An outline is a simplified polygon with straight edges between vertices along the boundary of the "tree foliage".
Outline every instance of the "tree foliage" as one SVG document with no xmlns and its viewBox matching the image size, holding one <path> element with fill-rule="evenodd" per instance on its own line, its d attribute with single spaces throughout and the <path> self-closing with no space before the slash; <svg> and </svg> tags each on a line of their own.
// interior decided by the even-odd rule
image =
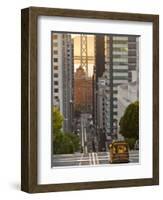
<svg viewBox="0 0 163 200">
<path fill-rule="evenodd" d="M 62 129 L 63 123 L 63 119 L 64 119 L 59 110 L 57 107 L 54 107 L 53 110 L 53 153 L 56 154 L 68 154 L 73 153 L 79 150 L 79 146 L 80 146 L 79 142 L 79 138 L 76 134 L 72 133 L 64 133 Z"/>
<path fill-rule="evenodd" d="M 56 138 L 55 136 L 54 144 L 53 153 L 56 154 L 71 154 L 79 150 L 79 137 L 76 135 L 72 133 L 66 133 L 60 132 L 60 134 L 57 134 Z"/>
<path fill-rule="evenodd" d="M 66 133 L 67 135 L 71 140 L 73 144 L 73 148 L 74 152 L 79 150 L 80 142 L 79 136 L 73 133 Z"/>
<path fill-rule="evenodd" d="M 130 104 L 126 109 L 123 116 L 122 117 L 120 121 L 120 133 L 126 138 L 131 138 L 138 139 L 139 137 L 139 102 L 137 101 L 135 102 Z"/>
<path fill-rule="evenodd" d="M 130 151 L 131 150 L 135 148 L 135 146 L 136 138 L 127 138 L 124 140 L 128 143 Z"/>
<path fill-rule="evenodd" d="M 59 133 L 61 130 L 63 122 L 63 117 L 60 112 L 58 108 L 57 107 L 53 107 L 53 134 L 55 138 L 55 135 Z"/>
</svg>

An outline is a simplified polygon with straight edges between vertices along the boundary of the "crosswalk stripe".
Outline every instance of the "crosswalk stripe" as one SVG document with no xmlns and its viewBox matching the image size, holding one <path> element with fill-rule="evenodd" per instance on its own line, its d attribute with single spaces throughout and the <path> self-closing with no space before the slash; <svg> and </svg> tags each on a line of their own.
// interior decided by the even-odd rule
<svg viewBox="0 0 163 200">
<path fill-rule="evenodd" d="M 53 164 L 57 166 L 61 166 L 82 165 L 88 165 L 109 164 L 109 161 L 110 157 L 109 152 L 94 152 L 90 153 L 83 153 L 71 154 L 65 155 L 67 154 L 61 155 L 53 155 Z M 139 151 L 135 152 L 134 150 L 134 152 L 130 152 L 129 155 L 130 163 L 134 163 L 139 162 Z"/>
<path fill-rule="evenodd" d="M 82 154 L 79 165 L 81 165 L 83 157 L 84 154 Z"/>
<path fill-rule="evenodd" d="M 96 161 L 98 165 L 99 163 L 99 159 L 97 153 L 95 153 Z"/>
<path fill-rule="evenodd" d="M 92 156 L 93 164 L 94 166 L 96 164 L 95 159 L 94 152 L 92 152 Z"/>
</svg>

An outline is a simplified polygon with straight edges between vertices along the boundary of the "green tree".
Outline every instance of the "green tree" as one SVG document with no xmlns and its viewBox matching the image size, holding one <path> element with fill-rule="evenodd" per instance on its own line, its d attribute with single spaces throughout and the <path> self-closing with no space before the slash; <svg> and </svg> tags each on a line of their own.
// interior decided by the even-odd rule
<svg viewBox="0 0 163 200">
<path fill-rule="evenodd" d="M 66 133 L 60 132 L 60 133 L 56 135 L 53 143 L 54 144 L 53 147 L 53 153 L 56 154 L 71 154 L 79 150 L 80 145 L 79 138 L 76 134 L 70 133 Z"/>
<path fill-rule="evenodd" d="M 135 102 L 130 104 L 126 109 L 123 116 L 122 117 L 120 121 L 120 133 L 126 138 L 124 139 L 129 139 L 131 138 L 135 140 L 139 139 L 139 102 L 137 101 Z"/>
<path fill-rule="evenodd" d="M 135 148 L 135 144 L 136 140 L 135 138 L 125 138 L 125 140 L 128 144 L 130 149 L 134 149 Z"/>
<path fill-rule="evenodd" d="M 60 112 L 58 108 L 57 107 L 53 107 L 53 135 L 54 137 L 61 132 L 61 130 L 63 122 L 63 117 Z"/>
<path fill-rule="evenodd" d="M 74 152 L 73 145 L 72 141 L 71 140 L 67 135 L 62 132 L 58 133 L 60 134 L 57 134 L 54 140 L 54 144 L 53 153 L 56 154 L 65 154 L 72 153 Z"/>
<path fill-rule="evenodd" d="M 73 144 L 73 149 L 74 151 L 78 151 L 80 146 L 80 141 L 79 136 L 73 133 L 67 133 L 65 134 L 69 137 Z"/>
<path fill-rule="evenodd" d="M 64 133 L 62 130 L 63 121 L 63 117 L 60 112 L 58 108 L 56 107 L 54 107 L 53 110 L 53 153 L 56 154 L 71 154 L 79 150 L 80 144 L 80 142 L 79 138 L 76 134 L 72 133 Z"/>
</svg>

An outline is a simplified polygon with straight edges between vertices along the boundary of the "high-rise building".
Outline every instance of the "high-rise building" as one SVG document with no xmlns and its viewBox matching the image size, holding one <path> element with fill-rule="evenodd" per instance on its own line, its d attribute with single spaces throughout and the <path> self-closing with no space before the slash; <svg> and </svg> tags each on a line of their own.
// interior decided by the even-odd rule
<svg viewBox="0 0 163 200">
<path fill-rule="evenodd" d="M 138 74 L 139 66 L 138 68 L 139 58 L 139 37 L 133 36 L 129 36 L 128 39 L 128 60 L 129 76 L 129 82 L 133 81 L 134 78 L 136 78 L 132 76 L 134 75 L 135 77 L 135 73 L 131 73 L 134 72 L 136 71 L 137 73 L 136 72 L 137 83 L 138 81 Z"/>
<path fill-rule="evenodd" d="M 104 50 L 105 52 L 104 39 L 104 35 L 96 35 L 95 38 L 95 57 L 96 73 L 96 79 L 99 79 L 97 78 L 102 77 L 103 74 L 105 70 L 105 57 Z"/>
<path fill-rule="evenodd" d="M 52 69 L 53 67 L 52 72 L 53 76 L 52 80 L 53 82 L 52 86 L 53 90 L 53 106 L 57 106 L 62 114 L 63 112 L 63 97 L 62 92 L 63 84 L 62 86 L 63 80 L 63 74 L 62 69 L 63 71 L 62 64 L 62 34 L 53 33 L 52 36 Z"/>
<path fill-rule="evenodd" d="M 138 50 L 138 37 L 134 36 L 109 35 L 102 36 L 96 36 L 95 43 L 95 65 L 93 77 L 93 102 L 94 108 L 93 113 L 94 119 L 94 123 L 96 127 L 96 131 L 98 132 L 99 127 L 102 128 L 106 136 L 107 141 L 117 138 L 118 114 L 118 100 L 120 97 L 118 93 L 118 86 L 123 85 L 127 85 L 131 82 L 136 81 L 137 93 L 138 95 L 138 65 L 139 61 Z M 101 133 L 99 140 L 102 136 Z"/>
<path fill-rule="evenodd" d="M 57 106 L 62 114 L 64 119 L 63 124 L 63 131 L 68 132 L 72 130 L 72 125 L 73 105 L 73 75 L 74 71 L 73 56 L 73 40 L 71 39 L 71 35 L 68 34 L 54 33 L 52 35 L 52 56 L 53 76 L 53 106 Z"/>
<path fill-rule="evenodd" d="M 106 115 L 109 116 L 107 122 L 106 130 L 108 135 L 111 135 L 113 138 L 114 128 L 115 124 L 116 126 L 117 110 L 117 86 L 128 82 L 128 75 L 129 71 L 128 66 L 128 37 L 120 36 L 105 36 L 106 54 L 105 56 L 106 58 L 106 63 L 105 67 L 108 71 L 109 73 L 107 82 L 108 86 L 107 97 L 108 97 L 107 101 L 109 102 L 108 111 Z"/>
<path fill-rule="evenodd" d="M 106 83 L 106 79 L 103 77 L 99 77 L 98 80 L 97 85 L 98 83 L 98 90 L 96 92 L 97 103 L 96 107 L 97 111 L 96 130 L 96 134 L 98 138 L 98 147 L 99 151 L 103 151 L 106 150 L 106 140 L 105 127 L 106 119 L 105 112 L 104 112 L 106 108 L 105 105 L 105 99 Z"/>
<path fill-rule="evenodd" d="M 137 90 L 138 84 L 137 86 L 137 81 L 132 81 L 134 82 L 130 82 L 126 84 L 119 85 L 118 88 L 118 109 L 117 120 L 119 125 L 119 123 L 121 118 L 124 114 L 125 110 L 129 104 L 130 104 L 138 100 L 139 97 L 138 96 Z"/>
<path fill-rule="evenodd" d="M 92 79 L 93 83 L 92 85 L 93 87 L 93 101 L 92 99 L 93 105 L 93 113 L 92 111 L 93 121 L 97 138 L 98 142 L 98 147 L 99 151 L 102 151 L 104 148 L 105 150 L 105 144 L 104 139 L 105 141 L 104 132 L 104 117 L 103 113 L 104 107 L 103 109 L 104 101 L 103 103 L 104 96 L 103 98 L 105 86 L 105 81 L 102 77 L 105 70 L 105 66 L 104 39 L 104 35 L 96 35 L 95 38 L 94 43 L 95 51 L 94 49 L 95 59 L 95 63 L 93 75 Z"/>
<path fill-rule="evenodd" d="M 109 134 L 112 138 L 116 137 L 117 122 L 118 110 L 118 86 L 121 85 L 127 84 L 132 81 L 133 77 L 132 76 L 134 71 L 136 76 L 137 76 L 138 66 L 138 38 L 135 36 L 105 36 L 105 59 L 106 61 L 105 66 L 106 72 L 108 69 L 108 77 L 106 76 L 107 79 L 106 84 L 108 84 L 108 88 L 106 92 L 107 96 L 106 102 L 108 103 L 109 101 L 109 105 L 106 110 L 106 116 L 109 116 L 106 123 L 106 131 L 108 136 Z"/>
<path fill-rule="evenodd" d="M 92 81 L 91 77 L 88 77 L 86 73 L 82 67 L 80 66 L 78 67 L 74 75 L 74 107 L 75 111 L 79 111 L 90 113 L 92 112 Z"/>
</svg>

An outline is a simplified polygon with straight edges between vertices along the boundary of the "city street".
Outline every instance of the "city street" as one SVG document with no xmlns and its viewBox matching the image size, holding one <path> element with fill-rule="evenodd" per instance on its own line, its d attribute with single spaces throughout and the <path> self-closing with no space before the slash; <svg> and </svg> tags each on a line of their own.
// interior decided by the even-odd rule
<svg viewBox="0 0 163 200">
<path fill-rule="evenodd" d="M 80 130 L 79 134 L 81 147 L 82 151 L 81 152 L 77 152 L 73 154 L 59 154 L 53 155 L 52 160 L 52 166 L 55 167 L 74 166 L 78 166 L 87 165 L 92 166 L 104 164 L 112 165 L 114 164 L 110 164 L 110 156 L 109 152 L 98 152 L 98 146 L 97 137 L 93 128 L 91 128 L 91 115 L 86 113 L 82 113 L 80 117 L 80 120 L 78 121 L 80 124 L 78 127 Z M 134 151 L 129 151 L 129 157 L 130 163 L 138 163 L 139 161 L 139 151 L 137 150 L 132 150 Z"/>
<path fill-rule="evenodd" d="M 139 36 L 119 36 L 112 34 L 97 34 L 93 35 L 87 34 L 58 33 L 53 32 L 51 37 L 52 41 L 52 45 L 53 85 L 52 90 L 53 102 L 52 131 L 54 139 L 52 145 L 52 165 L 57 167 L 64 166 L 94 165 L 109 164 L 112 162 L 122 162 L 139 163 L 139 81 Z M 129 149 L 135 149 L 130 152 Z"/>
<path fill-rule="evenodd" d="M 115 165 L 109 163 L 109 152 L 93 152 L 91 153 L 81 153 L 58 155 L 53 155 L 52 162 L 52 166 L 55 167 L 69 166 L 73 166 L 88 165 L 93 166 L 103 164 Z M 138 150 L 134 150 L 129 152 L 129 159 L 131 163 L 138 163 L 139 161 L 139 152 Z"/>
<path fill-rule="evenodd" d="M 90 119 L 89 121 L 90 114 L 84 113 L 82 114 L 81 115 L 80 122 L 81 120 L 80 136 L 81 146 L 84 153 L 87 154 L 89 152 L 93 152 L 93 151 L 95 152 L 96 151 L 98 147 L 97 146 L 97 139 L 95 133 L 95 131 L 92 131 L 90 127 Z"/>
</svg>

